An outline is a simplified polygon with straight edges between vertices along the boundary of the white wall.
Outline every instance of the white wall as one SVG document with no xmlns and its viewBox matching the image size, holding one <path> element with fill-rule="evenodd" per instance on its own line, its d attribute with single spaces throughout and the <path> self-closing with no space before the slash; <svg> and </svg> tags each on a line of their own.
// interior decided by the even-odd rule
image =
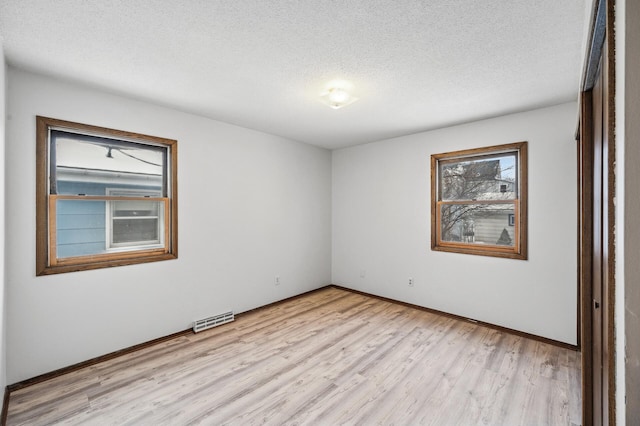
<svg viewBox="0 0 640 426">
<path fill-rule="evenodd" d="M 574 140 L 577 112 L 576 102 L 554 107 L 333 151 L 333 191 L 332 282 L 343 286 L 475 319 L 571 344 L 577 344 L 576 215 L 576 144 Z M 430 154 L 509 143 L 527 140 L 529 145 L 529 261 L 515 260 L 430 251 Z M 408 277 L 414 277 L 415 287 L 408 287 Z"/>
<path fill-rule="evenodd" d="M 7 383 L 6 372 L 6 290 L 5 267 L 5 119 L 6 115 L 5 111 L 6 99 L 6 67 L 2 43 L 0 37 L 0 389 L 4 389 Z"/>
<path fill-rule="evenodd" d="M 617 220 L 616 229 L 624 231 L 616 234 L 616 303 L 616 353 L 618 378 L 617 385 L 617 413 L 619 424 L 640 425 L 640 332 L 640 133 L 640 54 L 640 28 L 637 24 L 640 19 L 640 3 L 636 1 L 616 1 L 616 103 L 617 195 Z M 626 409 L 623 403 L 626 396 Z"/>
<path fill-rule="evenodd" d="M 8 310 L 7 359 L 8 383 L 12 383 L 190 327 L 193 320 L 231 309 L 240 312 L 326 285 L 330 283 L 331 191 L 331 155 L 329 151 L 289 140 L 13 69 L 8 67 L 8 113 L 6 146 L 7 204 L 6 223 Z M 178 139 L 179 205 L 179 259 L 153 263 L 39 277 L 35 276 L 35 115 L 44 116 L 170 138 Z M 274 286 L 275 275 L 280 275 L 281 285 Z"/>
</svg>

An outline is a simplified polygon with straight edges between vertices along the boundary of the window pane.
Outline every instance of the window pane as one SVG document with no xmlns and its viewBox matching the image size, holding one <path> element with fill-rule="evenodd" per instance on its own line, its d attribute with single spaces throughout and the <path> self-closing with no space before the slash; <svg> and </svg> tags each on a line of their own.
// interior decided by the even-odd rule
<svg viewBox="0 0 640 426">
<path fill-rule="evenodd" d="M 110 248 L 142 247 L 149 245 L 157 246 L 164 244 L 163 231 L 164 203 L 159 201 L 131 200 L 133 201 L 109 201 L 111 215 Z"/>
<path fill-rule="evenodd" d="M 106 225 L 105 201 L 73 200 L 57 200 L 56 215 L 56 246 L 57 258 L 62 258 L 106 253 L 105 223 Z"/>
<path fill-rule="evenodd" d="M 76 135 L 59 131 L 52 131 L 52 140 L 55 145 L 55 172 L 55 181 L 51 183 L 51 193 L 70 195 L 105 195 L 105 187 L 117 185 L 122 188 L 132 188 L 153 189 L 162 194 L 164 162 L 163 148 L 153 147 L 148 147 L 138 144 L 89 136 Z"/>
<path fill-rule="evenodd" d="M 486 244 L 515 247 L 515 225 L 514 216 L 515 210 L 513 204 L 444 204 L 440 206 L 441 222 L 441 241 L 446 242 L 459 242 L 477 244 Z"/>
<path fill-rule="evenodd" d="M 56 200 L 56 257 L 60 259 L 71 257 L 109 253 L 111 248 L 120 250 L 161 247 L 164 243 L 164 203 L 157 201 L 125 201 L 121 202 L 88 200 Z M 133 209 L 114 210 L 118 215 L 110 218 L 108 214 L 109 209 L 115 209 L 110 203 L 126 208 L 136 207 Z"/>
<path fill-rule="evenodd" d="M 112 201 L 113 215 L 115 217 L 133 217 L 158 216 L 159 208 L 159 202 L 141 201 L 135 200 L 137 201 Z"/>
<path fill-rule="evenodd" d="M 517 166 L 515 153 L 510 153 L 479 157 L 478 159 L 468 158 L 459 161 L 453 160 L 439 162 L 440 194 L 440 201 L 457 200 L 513 200 L 518 198 L 517 189 Z"/>
<path fill-rule="evenodd" d="M 124 244 L 125 243 L 139 245 L 143 242 L 156 244 L 160 242 L 158 218 L 126 218 L 124 219 L 114 219 L 113 224 L 113 241 L 114 245 Z"/>
</svg>

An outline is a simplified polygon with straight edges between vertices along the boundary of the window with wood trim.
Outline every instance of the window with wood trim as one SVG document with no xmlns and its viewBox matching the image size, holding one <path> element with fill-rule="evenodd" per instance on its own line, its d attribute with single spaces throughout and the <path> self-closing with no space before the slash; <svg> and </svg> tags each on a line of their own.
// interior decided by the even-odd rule
<svg viewBox="0 0 640 426">
<path fill-rule="evenodd" d="M 36 274 L 41 275 L 172 259 L 177 258 L 177 142 L 173 140 L 42 117 L 37 117 L 37 237 Z"/>
<path fill-rule="evenodd" d="M 509 144 L 433 155 L 431 159 L 432 223 L 432 250 L 519 259 L 527 259 L 527 142 Z"/>
</svg>

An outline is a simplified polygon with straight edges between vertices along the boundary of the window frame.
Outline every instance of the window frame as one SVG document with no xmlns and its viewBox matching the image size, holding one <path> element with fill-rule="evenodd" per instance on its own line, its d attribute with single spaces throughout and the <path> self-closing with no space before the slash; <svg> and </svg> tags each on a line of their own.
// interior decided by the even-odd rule
<svg viewBox="0 0 640 426">
<path fill-rule="evenodd" d="M 36 116 L 36 276 L 119 266 L 174 259 L 178 257 L 178 221 L 177 140 L 169 139 L 39 116 Z M 84 136 L 111 139 L 115 142 L 130 143 L 159 148 L 166 152 L 166 167 L 163 173 L 163 185 L 166 185 L 166 197 L 127 197 L 103 195 L 68 195 L 56 194 L 55 184 L 50 181 L 51 167 L 55 167 L 55 160 L 51 162 L 50 135 L 52 130 L 59 130 Z M 113 201 L 155 201 L 164 203 L 163 231 L 165 236 L 164 246 L 152 248 L 128 248 L 124 250 L 110 250 L 105 246 L 106 253 L 102 253 L 60 258 L 56 256 L 57 243 L 56 236 L 56 209 L 58 200 L 82 200 L 87 202 L 104 201 L 107 206 Z M 110 218 L 106 215 L 105 222 Z"/>
<path fill-rule="evenodd" d="M 524 260 L 528 258 L 527 248 L 528 210 L 528 194 L 527 141 L 519 142 L 431 155 L 431 250 L 438 251 Z M 441 200 L 441 183 L 439 174 L 440 164 L 444 162 L 455 162 L 472 161 L 484 157 L 515 153 L 517 169 L 517 186 L 515 199 L 503 200 L 484 200 L 480 199 L 456 200 Z M 514 204 L 514 246 L 507 246 L 461 242 L 442 241 L 441 206 L 455 204 L 474 205 L 497 204 Z"/>
</svg>

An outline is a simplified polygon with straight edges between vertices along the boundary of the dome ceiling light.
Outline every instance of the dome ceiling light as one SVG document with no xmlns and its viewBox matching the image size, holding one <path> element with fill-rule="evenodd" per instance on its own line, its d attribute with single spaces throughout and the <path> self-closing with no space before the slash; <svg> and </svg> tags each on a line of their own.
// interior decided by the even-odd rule
<svg viewBox="0 0 640 426">
<path fill-rule="evenodd" d="M 359 99 L 351 94 L 352 86 L 350 83 L 343 81 L 333 81 L 326 85 L 325 90 L 320 95 L 320 101 L 334 109 L 339 109 L 345 106 L 349 105 L 358 100 Z"/>
</svg>

